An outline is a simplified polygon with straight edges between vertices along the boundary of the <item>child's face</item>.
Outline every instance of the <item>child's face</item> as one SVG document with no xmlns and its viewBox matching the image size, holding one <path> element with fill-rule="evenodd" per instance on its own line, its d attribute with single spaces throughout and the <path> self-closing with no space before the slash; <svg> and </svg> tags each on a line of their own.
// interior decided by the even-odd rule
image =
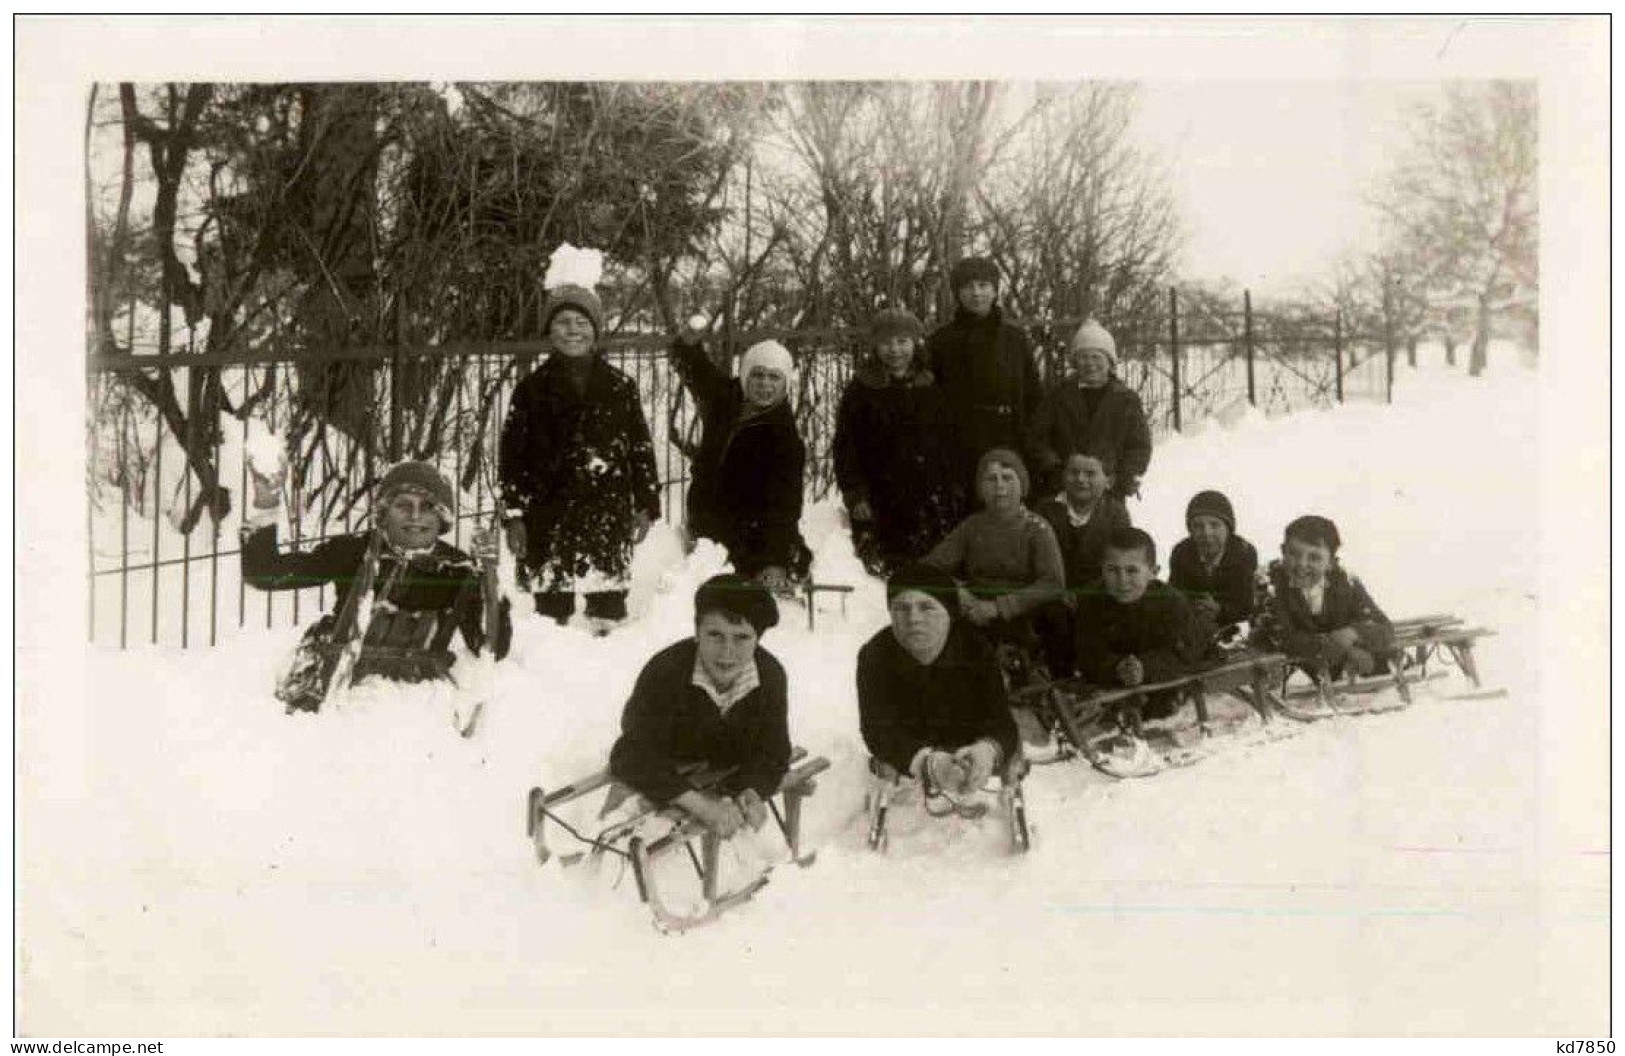
<svg viewBox="0 0 1625 1056">
<path fill-rule="evenodd" d="M 720 688 L 731 686 L 753 659 L 759 636 L 750 622 L 740 619 L 734 619 L 724 612 L 712 611 L 705 613 L 696 623 L 696 634 L 698 659 L 701 666 L 713 683 Z"/>
<path fill-rule="evenodd" d="M 899 335 L 882 340 L 876 348 L 882 363 L 890 375 L 899 377 L 907 375 L 913 363 L 914 355 L 915 339 L 905 335 Z"/>
<path fill-rule="evenodd" d="M 1227 540 L 1229 532 L 1225 522 L 1216 516 L 1200 514 L 1192 518 L 1189 527 L 1190 535 L 1202 555 L 1210 557 L 1221 553 Z"/>
<path fill-rule="evenodd" d="M 440 512 L 432 497 L 423 492 L 414 490 L 401 490 L 394 493 L 384 504 L 382 510 L 382 521 L 386 537 L 393 546 L 404 549 L 423 549 L 433 545 L 441 532 Z"/>
<path fill-rule="evenodd" d="M 1106 384 L 1110 373 L 1110 361 L 1103 351 L 1091 348 L 1069 351 L 1069 361 L 1078 384 L 1086 388 L 1096 388 Z"/>
<path fill-rule="evenodd" d="M 1120 604 L 1136 603 L 1143 596 L 1156 570 L 1143 549 L 1138 547 L 1122 550 L 1108 547 L 1104 552 L 1102 563 L 1103 581 L 1107 593 Z"/>
<path fill-rule="evenodd" d="M 1013 468 L 991 461 L 984 470 L 978 482 L 979 495 L 986 506 L 992 510 L 1007 510 L 1019 507 L 1022 498 L 1020 477 Z"/>
<path fill-rule="evenodd" d="M 978 279 L 969 281 L 956 291 L 959 302 L 964 309 L 978 316 L 987 315 L 991 309 L 996 295 L 996 286 L 993 282 Z"/>
<path fill-rule="evenodd" d="M 787 390 L 787 380 L 783 374 L 770 368 L 758 365 L 751 368 L 745 380 L 745 394 L 748 401 L 758 409 L 764 409 L 772 406 L 784 398 Z"/>
<path fill-rule="evenodd" d="M 1333 562 L 1331 550 L 1325 545 L 1311 542 L 1295 537 L 1288 537 L 1284 540 L 1282 549 L 1283 563 L 1292 585 L 1301 589 L 1310 589 L 1323 581 Z"/>
<path fill-rule="evenodd" d="M 1111 480 L 1098 458 L 1075 453 L 1067 461 L 1064 468 L 1063 483 L 1068 498 L 1074 506 L 1091 506 L 1101 498 L 1110 487 Z"/>
<path fill-rule="evenodd" d="M 930 656 L 939 652 L 945 642 L 950 629 L 951 617 L 946 607 L 926 593 L 916 590 L 906 590 L 899 593 L 888 605 L 894 634 L 901 645 L 912 654 L 918 656 Z"/>
<path fill-rule="evenodd" d="M 584 313 L 566 308 L 556 311 L 549 324 L 549 337 L 553 346 L 559 353 L 573 358 L 590 355 L 595 337 L 595 331 L 589 318 Z"/>
</svg>

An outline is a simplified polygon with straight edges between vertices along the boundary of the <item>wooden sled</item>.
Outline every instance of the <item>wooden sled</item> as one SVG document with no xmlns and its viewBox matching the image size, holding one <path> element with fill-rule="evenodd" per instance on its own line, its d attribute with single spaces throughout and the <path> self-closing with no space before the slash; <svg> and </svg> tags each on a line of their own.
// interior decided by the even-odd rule
<svg viewBox="0 0 1625 1056">
<path fill-rule="evenodd" d="M 1484 689 L 1473 651 L 1476 640 L 1496 633 L 1488 628 L 1468 627 L 1461 618 L 1446 614 L 1432 614 L 1393 622 L 1394 648 L 1383 656 L 1390 670 L 1382 674 L 1333 680 L 1324 668 L 1301 662 L 1298 666 L 1309 672 L 1313 685 L 1289 688 L 1283 678 L 1281 697 L 1290 714 L 1307 722 L 1337 714 L 1362 714 L 1403 709 L 1414 702 L 1413 688 L 1447 678 L 1446 663 L 1459 669 L 1472 684 L 1472 691 L 1444 694 L 1444 699 L 1486 699 L 1506 697 L 1505 688 Z M 1395 689 L 1398 699 L 1382 697 L 1382 690 Z M 1315 703 L 1305 709 L 1303 702 L 1312 699 Z M 1429 670 L 1436 657 L 1441 663 Z"/>
<path fill-rule="evenodd" d="M 854 591 L 854 586 L 843 584 L 827 584 L 815 583 L 809 579 L 801 584 L 800 589 L 804 601 L 807 614 L 809 631 L 815 631 L 817 604 L 817 596 L 821 593 L 835 593 L 839 597 L 842 620 L 847 617 L 847 599 Z"/>
<path fill-rule="evenodd" d="M 754 896 L 769 880 L 766 872 L 732 891 L 719 891 L 721 837 L 679 808 L 657 806 L 615 780 L 606 768 L 585 779 L 549 792 L 535 786 L 527 796 L 526 831 L 534 846 L 538 862 L 544 864 L 554 856 L 547 844 L 547 822 L 552 821 L 591 851 L 559 856 L 562 864 L 573 864 L 585 854 L 617 856 L 631 864 L 641 900 L 649 907 L 657 928 L 663 932 L 680 932 L 705 924 Z M 804 800 L 817 789 L 813 779 L 831 766 L 827 758 L 808 757 L 805 749 L 795 748 L 789 769 L 767 806 L 788 847 L 792 861 L 803 868 L 814 863 L 816 852 L 806 853 L 801 846 L 801 810 Z M 686 852 L 701 882 L 702 905 L 698 911 L 685 913 L 671 908 L 652 865 L 665 854 L 681 848 Z M 594 834 L 583 833 L 556 814 L 560 807 L 607 788 L 600 819 L 633 800 L 631 811 Z M 711 790 L 733 773 L 733 769 L 711 770 L 697 764 L 681 771 L 686 780 L 698 791 Z M 671 819 L 673 827 L 664 835 L 648 841 L 638 831 L 655 815 Z M 698 854 L 692 845 L 697 838 L 701 844 Z"/>
<path fill-rule="evenodd" d="M 883 852 L 889 844 L 888 817 L 893 804 L 905 782 L 916 783 L 915 779 L 876 759 L 870 758 L 871 786 L 866 796 L 865 810 L 869 820 L 867 843 L 872 851 Z M 1022 783 L 1030 768 L 1020 751 L 1004 766 L 998 775 L 999 783 L 995 796 L 999 811 L 1008 821 L 1012 853 L 1022 854 L 1031 850 L 1032 834 L 1027 817 Z M 952 812 L 962 817 L 979 818 L 987 814 L 988 808 L 985 802 L 978 801 L 969 807 L 959 806 Z"/>
</svg>

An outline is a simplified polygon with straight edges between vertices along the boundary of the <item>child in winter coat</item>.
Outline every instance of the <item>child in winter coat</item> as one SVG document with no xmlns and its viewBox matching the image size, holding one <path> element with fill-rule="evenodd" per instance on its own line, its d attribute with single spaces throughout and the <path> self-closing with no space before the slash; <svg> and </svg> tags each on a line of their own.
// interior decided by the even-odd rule
<svg viewBox="0 0 1625 1056">
<path fill-rule="evenodd" d="M 790 352 L 773 340 L 756 343 L 743 354 L 737 383 L 710 361 L 692 329 L 672 345 L 671 362 L 696 401 L 703 424 L 702 440 L 693 461 L 687 505 L 689 535 L 714 539 L 726 548 L 736 573 L 760 580 L 776 593 L 787 592 L 792 581 L 804 578 L 812 557 L 799 532 L 806 454 L 787 396 L 795 373 Z"/>
<path fill-rule="evenodd" d="M 877 765 L 896 773 L 910 775 L 951 796 L 975 793 L 1018 750 L 1016 727 L 1008 706 L 995 654 L 985 641 L 958 621 L 957 585 L 948 573 L 921 562 L 899 568 L 886 584 L 891 624 L 878 632 L 860 649 L 857 660 L 857 688 L 862 736 Z"/>
<path fill-rule="evenodd" d="M 520 586 L 534 592 L 536 611 L 563 624 L 573 615 L 577 590 L 586 595 L 586 615 L 600 633 L 624 618 L 632 550 L 659 516 L 658 479 L 652 443 L 635 383 L 595 352 L 602 325 L 602 306 L 592 290 L 567 284 L 550 292 L 545 325 L 554 353 L 515 387 L 500 443 L 499 470 L 508 540 L 518 563 Z"/>
<path fill-rule="evenodd" d="M 984 256 L 961 259 L 949 272 L 958 306 L 952 319 L 932 333 L 926 344 L 926 364 L 944 393 L 958 432 L 959 480 L 968 480 L 984 451 L 997 447 L 1019 451 L 1042 394 L 1031 345 L 1025 331 L 1005 321 L 997 301 L 999 274 L 993 262 Z"/>
<path fill-rule="evenodd" d="M 1113 492 L 1119 498 L 1138 494 L 1140 480 L 1148 467 L 1153 443 L 1140 397 L 1115 377 L 1116 349 L 1112 335 L 1095 320 L 1086 320 L 1069 345 L 1068 361 L 1071 377 L 1052 389 L 1037 408 L 1026 441 L 1046 490 L 1053 490 L 1067 452 L 1087 450 L 1105 455 L 1115 465 Z"/>
<path fill-rule="evenodd" d="M 953 420 L 945 398 L 918 355 L 923 326 L 907 309 L 893 308 L 878 312 L 870 328 L 876 354 L 850 380 L 839 406 L 833 448 L 835 475 L 852 523 L 855 549 L 868 570 L 879 577 L 929 551 L 952 529 L 965 502 L 955 459 Z"/>
<path fill-rule="evenodd" d="M 1115 533 L 1132 525 L 1123 501 L 1110 493 L 1113 463 L 1110 456 L 1074 451 L 1064 461 L 1063 492 L 1038 504 L 1037 512 L 1049 523 L 1056 536 L 1063 560 L 1067 592 L 1066 603 L 1051 602 L 1041 607 L 1036 617 L 1037 628 L 1052 659 L 1051 675 L 1067 678 L 1075 667 L 1073 614 L 1080 595 L 1102 590 L 1102 560 L 1106 541 Z"/>
<path fill-rule="evenodd" d="M 1198 670 L 1208 650 L 1208 631 L 1186 598 L 1155 578 L 1157 570 L 1155 542 L 1142 529 L 1126 527 L 1107 539 L 1102 563 L 1103 591 L 1083 594 L 1078 600 L 1076 651 L 1078 675 L 1090 683 L 1111 688 L 1130 687 L 1172 679 Z M 1140 713 L 1152 719 L 1169 715 L 1177 705 L 1177 694 L 1170 691 L 1152 695 Z"/>
<path fill-rule="evenodd" d="M 1027 471 L 1018 454 L 997 447 L 981 456 L 976 477 L 983 509 L 970 515 L 924 558 L 925 562 L 954 574 L 969 588 L 963 602 L 964 617 L 994 643 L 1008 642 L 1032 654 L 1040 644 L 1030 616 L 1047 602 L 1061 600 L 1065 591 L 1064 565 L 1051 525 L 1023 505 L 1028 487 Z"/>
<path fill-rule="evenodd" d="M 252 469 L 254 500 L 242 532 L 241 559 L 243 581 L 256 589 L 271 591 L 304 589 L 330 583 L 335 587 L 334 609 L 306 631 L 276 694 L 290 710 L 319 710 L 336 655 L 335 624 L 355 589 L 368 589 L 369 597 L 355 599 L 358 618 L 361 606 L 370 602 L 370 622 L 353 630 L 362 636 L 362 647 L 351 675 L 354 682 L 373 674 L 407 683 L 443 679 L 476 693 L 480 687 L 467 659 L 494 645 L 496 659 L 505 656 L 512 635 L 506 600 L 502 601 L 495 643 L 487 643 L 480 567 L 474 558 L 438 538 L 452 527 L 452 485 L 427 462 L 403 462 L 389 469 L 378 486 L 373 529 L 323 540 L 308 552 L 279 551 L 277 522 L 281 505 L 281 471 L 274 477 Z M 474 536 L 480 566 L 496 561 L 495 538 L 481 531 Z M 460 657 L 453 647 L 459 633 L 466 648 Z M 372 568 L 370 585 L 365 581 L 369 564 Z"/>
<path fill-rule="evenodd" d="M 720 575 L 702 584 L 695 594 L 695 635 L 658 652 L 643 668 L 623 712 L 622 734 L 610 753 L 610 770 L 614 777 L 657 804 L 679 806 L 725 838 L 745 827 L 759 830 L 767 815 L 767 802 L 776 792 L 787 770 L 792 752 L 787 725 L 787 676 L 779 660 L 758 645 L 761 634 L 778 623 L 777 605 L 765 587 L 736 575 Z M 679 770 L 689 762 L 732 773 L 704 791 L 695 789 Z"/>
<path fill-rule="evenodd" d="M 1267 576 L 1270 589 L 1268 607 L 1259 636 L 1261 642 L 1304 662 L 1313 672 L 1323 671 L 1335 679 L 1347 669 L 1364 676 L 1386 669 L 1386 655 L 1393 650 L 1394 637 L 1391 623 L 1360 582 L 1336 560 L 1341 538 L 1334 523 L 1326 517 L 1307 515 L 1293 520 L 1285 529 L 1281 559 L 1270 563 Z"/>
<path fill-rule="evenodd" d="M 1235 517 L 1231 503 L 1223 493 L 1207 489 L 1195 495 L 1187 505 L 1186 520 L 1189 536 L 1175 545 L 1170 558 L 1170 586 L 1188 596 L 1199 612 L 1217 629 L 1220 640 L 1234 636 L 1238 624 L 1252 620 L 1258 563 L 1257 551 L 1250 542 L 1235 533 Z"/>
</svg>

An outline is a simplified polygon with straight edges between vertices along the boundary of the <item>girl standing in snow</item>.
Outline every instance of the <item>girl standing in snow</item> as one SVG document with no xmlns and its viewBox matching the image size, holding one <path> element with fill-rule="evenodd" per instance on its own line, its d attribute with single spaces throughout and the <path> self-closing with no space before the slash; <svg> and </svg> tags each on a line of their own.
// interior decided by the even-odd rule
<svg viewBox="0 0 1625 1056">
<path fill-rule="evenodd" d="M 787 593 L 793 580 L 805 578 L 812 557 L 799 532 L 806 454 L 787 396 L 795 374 L 791 353 L 776 341 L 762 341 L 748 348 L 742 359 L 737 383 L 708 359 L 696 329 L 691 327 L 671 348 L 671 363 L 696 401 L 703 426 L 702 440 L 694 457 L 687 503 L 689 535 L 710 538 L 725 546 L 736 573 L 759 581 L 776 593 Z"/>
<path fill-rule="evenodd" d="M 449 482 L 427 463 L 406 461 L 390 469 L 379 484 L 374 512 L 378 541 L 370 597 L 372 617 L 368 626 L 357 628 L 364 645 L 352 674 L 352 682 L 373 674 L 409 683 L 445 678 L 473 689 L 453 648 L 453 636 L 459 633 L 470 654 L 478 656 L 486 646 L 480 568 L 496 561 L 495 537 L 489 532 L 475 533 L 476 559 L 438 538 L 451 528 L 452 491 Z M 306 631 L 291 667 L 278 686 L 277 695 L 290 710 L 318 711 L 325 691 L 324 654 L 332 648 L 336 617 L 363 576 L 374 546 L 373 532 L 359 532 L 325 540 L 307 552 L 279 551 L 277 526 L 283 469 L 276 477 L 251 469 L 255 499 L 244 524 L 241 551 L 243 581 L 256 589 L 271 591 L 304 589 L 330 583 L 335 587 L 334 609 Z M 512 630 L 505 599 L 494 645 L 497 659 L 506 654 Z"/>
<path fill-rule="evenodd" d="M 555 353 L 516 386 L 500 444 L 499 473 L 506 514 L 507 537 L 518 562 L 520 585 L 534 592 L 536 611 L 563 624 L 572 617 L 577 590 L 586 594 L 586 615 L 599 633 L 625 618 L 631 552 L 659 516 L 658 480 L 652 442 L 634 382 L 595 353 L 603 321 L 600 299 L 584 286 L 565 284 L 551 291 L 544 325 Z"/>
<path fill-rule="evenodd" d="M 1113 495 L 1120 498 L 1138 494 L 1140 480 L 1148 467 L 1153 443 L 1140 396 L 1115 377 L 1116 351 L 1113 335 L 1092 318 L 1082 324 L 1069 345 L 1068 359 L 1071 377 L 1044 397 L 1031 423 L 1027 440 L 1043 492 L 1058 491 L 1063 460 L 1069 452 L 1086 450 L 1102 454 L 1114 464 Z"/>
<path fill-rule="evenodd" d="M 880 577 L 929 551 L 953 528 L 965 499 L 958 480 L 952 412 L 920 355 L 921 322 L 905 308 L 890 308 L 877 313 L 870 327 L 875 356 L 858 369 L 843 395 L 838 412 L 833 451 L 836 478 L 852 523 L 855 548 L 868 571 Z"/>
</svg>

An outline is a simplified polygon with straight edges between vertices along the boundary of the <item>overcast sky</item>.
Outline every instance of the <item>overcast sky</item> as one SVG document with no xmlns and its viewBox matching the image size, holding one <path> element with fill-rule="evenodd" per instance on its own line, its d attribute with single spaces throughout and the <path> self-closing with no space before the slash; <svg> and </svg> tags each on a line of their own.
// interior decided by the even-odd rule
<svg viewBox="0 0 1625 1056">
<path fill-rule="evenodd" d="M 1143 81 L 1137 132 L 1143 143 L 1165 159 L 1187 236 L 1178 267 L 1182 278 L 1205 280 L 1229 278 L 1260 293 L 1289 294 L 1327 274 L 1344 248 L 1370 244 L 1376 232 L 1362 197 L 1404 141 L 1402 118 L 1406 103 L 1432 97 L 1438 87 L 1416 83 L 1372 81 L 1201 81 Z"/>
</svg>

